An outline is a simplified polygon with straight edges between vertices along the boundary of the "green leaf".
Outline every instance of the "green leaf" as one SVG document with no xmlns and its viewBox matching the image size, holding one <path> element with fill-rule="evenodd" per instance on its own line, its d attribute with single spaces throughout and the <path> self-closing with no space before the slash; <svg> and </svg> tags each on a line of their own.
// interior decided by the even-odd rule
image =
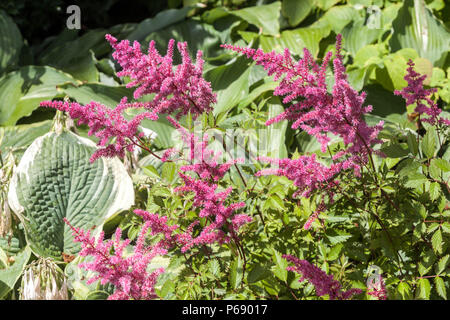
<svg viewBox="0 0 450 320">
<path fill-rule="evenodd" d="M 442 252 L 442 248 L 443 242 L 442 233 L 440 229 L 438 229 L 433 235 L 431 240 L 433 249 L 436 253 L 440 253 Z"/>
<path fill-rule="evenodd" d="M 440 259 L 438 263 L 438 269 L 437 274 L 441 274 L 446 268 L 450 258 L 450 255 L 448 254 L 447 254 Z"/>
<path fill-rule="evenodd" d="M 440 277 L 439 276 L 434 278 L 435 286 L 437 293 L 443 298 L 447 300 L 446 288 L 445 285 L 444 280 Z"/>
<path fill-rule="evenodd" d="M 243 20 L 260 28 L 263 34 L 272 35 L 278 35 L 280 27 L 278 20 L 280 15 L 281 5 L 280 1 L 277 1 L 267 5 L 262 5 L 240 9 L 242 10 L 231 11 L 231 14 L 235 15 L 243 19 Z"/>
<path fill-rule="evenodd" d="M 324 11 L 326 11 L 332 7 L 333 6 L 341 0 L 316 0 L 316 5 L 321 9 Z"/>
<path fill-rule="evenodd" d="M 9 291 L 13 289 L 17 281 L 20 277 L 31 255 L 31 251 L 29 247 L 26 247 L 23 251 L 16 256 L 14 264 L 5 269 L 0 270 L 0 299 L 2 299 Z"/>
<path fill-rule="evenodd" d="M 238 288 L 242 281 L 243 277 L 243 262 L 242 260 L 239 256 L 235 258 L 231 264 L 230 269 L 230 278 L 229 276 L 231 288 L 233 289 L 233 290 Z"/>
<path fill-rule="evenodd" d="M 260 36 L 260 47 L 265 52 L 270 52 L 274 50 L 279 53 L 283 52 L 285 48 L 289 48 L 292 54 L 303 55 L 303 49 L 307 48 L 315 58 L 317 56 L 320 49 L 319 45 L 321 40 L 329 35 L 332 29 L 328 27 L 313 28 L 312 26 L 307 28 L 299 28 L 292 30 L 286 30 L 281 33 L 281 36 Z"/>
<path fill-rule="evenodd" d="M 156 16 L 152 18 L 148 18 L 139 23 L 134 30 L 126 37 L 130 41 L 141 41 L 145 39 L 150 33 L 169 27 L 169 26 L 182 21 L 186 18 L 187 13 L 193 8 L 189 7 L 185 7 L 180 9 L 170 9 L 163 11 L 159 12 Z"/>
<path fill-rule="evenodd" d="M 330 251 L 327 256 L 327 260 L 330 261 L 337 260 L 335 259 L 339 258 L 341 252 L 343 247 L 343 244 L 339 243 L 340 244 L 335 245 Z"/>
<path fill-rule="evenodd" d="M 430 196 L 430 200 L 434 201 L 435 200 L 437 199 L 441 191 L 441 189 L 439 183 L 435 182 L 432 182 L 430 185 L 430 191 L 429 189 Z"/>
<path fill-rule="evenodd" d="M 98 232 L 106 219 L 121 211 L 129 208 L 134 202 L 134 193 L 132 181 L 122 163 L 116 158 L 101 158 L 91 164 L 89 160 L 96 147 L 93 142 L 69 132 L 58 133 L 51 132 L 35 140 L 25 152 L 11 180 L 8 196 L 9 203 L 12 209 L 19 217 L 24 226 L 27 241 L 34 253 L 46 257 L 61 258 L 61 253 L 76 254 L 81 246 L 73 241 L 72 230 L 64 223 L 63 218 L 67 218 L 73 226 L 85 229 L 96 227 L 92 234 Z"/>
<path fill-rule="evenodd" d="M 254 283 L 264 279 L 270 276 L 271 273 L 270 272 L 268 269 L 263 267 L 259 265 L 255 265 L 248 274 L 247 279 L 247 281 L 250 285 L 250 283 Z"/>
<path fill-rule="evenodd" d="M 37 137 L 41 136 L 50 131 L 51 126 L 52 122 L 49 120 L 38 122 L 31 124 L 18 125 L 12 126 L 0 127 L 0 152 L 5 155 L 10 149 L 15 150 L 14 153 L 19 160 L 25 150 Z"/>
<path fill-rule="evenodd" d="M 417 136 L 411 132 L 409 131 L 408 130 L 407 137 L 407 142 L 409 149 L 414 156 L 416 156 L 418 153 L 419 146 L 418 145 Z"/>
<path fill-rule="evenodd" d="M 231 110 L 234 106 L 238 105 L 241 100 L 247 97 L 249 89 L 248 86 L 248 81 L 250 72 L 250 68 L 248 68 L 248 60 L 244 57 L 239 57 L 231 63 L 224 65 L 222 65 L 212 69 L 205 73 L 205 79 L 211 82 L 211 86 L 217 94 L 217 101 L 213 112 L 215 116 L 221 113 L 226 113 Z"/>
<path fill-rule="evenodd" d="M 67 95 L 81 104 L 87 104 L 93 101 L 100 103 L 110 108 L 115 108 L 120 101 L 124 96 L 131 98 L 132 96 L 132 90 L 128 89 L 124 86 L 113 86 L 97 83 L 87 83 L 78 85 L 65 84 L 58 87 Z"/>
<path fill-rule="evenodd" d="M 188 43 L 188 49 L 191 57 L 195 57 L 198 50 L 202 50 L 204 59 L 216 57 L 224 53 L 226 51 L 219 46 L 223 43 L 231 42 L 228 38 L 228 34 L 224 32 L 220 32 L 212 27 L 213 26 L 193 20 L 187 20 L 169 26 L 166 28 L 147 34 L 143 43 L 151 42 L 151 40 L 155 41 L 156 47 L 160 52 L 167 52 L 167 44 L 170 39 L 173 39 L 177 41 L 184 41 Z M 174 63 L 178 63 L 181 59 L 179 53 L 174 49 Z"/>
<path fill-rule="evenodd" d="M 409 150 L 406 148 L 405 148 L 400 144 L 393 144 L 381 148 L 381 151 L 386 154 L 386 156 L 390 157 L 391 158 L 401 158 L 406 156 L 409 154 Z"/>
<path fill-rule="evenodd" d="M 110 294 L 108 292 L 101 290 L 91 291 L 86 297 L 85 300 L 107 300 Z"/>
<path fill-rule="evenodd" d="M 430 127 L 424 136 L 421 142 L 421 146 L 422 150 L 427 157 L 429 159 L 434 157 L 435 153 L 437 150 L 437 144 L 436 142 L 437 138 L 436 131 L 434 127 Z"/>
<path fill-rule="evenodd" d="M 436 159 L 432 159 L 431 162 L 433 164 L 440 169 L 445 173 L 450 171 L 450 162 L 444 159 L 438 158 L 434 158 Z"/>
<path fill-rule="evenodd" d="M 20 52 L 22 48 L 23 44 L 23 40 L 20 32 L 18 28 L 12 19 L 2 10 L 0 10 L 0 31 L 1 29 L 0 38 L 0 75 L 7 70 L 17 65 L 20 56 Z"/>
<path fill-rule="evenodd" d="M 422 278 L 418 280 L 419 298 L 427 300 L 429 301 L 431 288 L 429 280 L 425 278 Z"/>
<path fill-rule="evenodd" d="M 212 274 L 217 277 L 220 275 L 220 265 L 218 261 L 219 260 L 214 259 L 209 261 L 209 269 Z"/>
<path fill-rule="evenodd" d="M 437 20 L 422 0 L 405 0 L 402 7 L 392 25 L 394 31 L 390 40 L 389 44 L 394 52 L 403 48 L 413 48 L 418 52 L 420 57 L 426 58 L 431 61 L 434 66 L 442 67 L 448 52 L 450 49 L 449 33 L 445 28 L 440 21 Z"/>
<path fill-rule="evenodd" d="M 288 267 L 288 263 L 286 259 L 283 258 L 281 253 L 274 249 L 273 250 L 272 249 L 273 253 L 272 259 L 275 264 L 276 265 L 272 267 L 272 270 L 277 278 L 284 282 L 288 281 L 287 280 L 288 273 L 286 268 Z"/>
<path fill-rule="evenodd" d="M 408 283 L 404 282 L 400 282 L 400 283 L 397 288 L 398 292 L 401 294 L 402 298 L 406 300 L 407 298 L 409 301 L 411 294 L 410 287 Z"/>
<path fill-rule="evenodd" d="M 336 6 L 326 11 L 326 13 L 315 23 L 319 25 L 324 22 L 328 24 L 332 29 L 336 33 L 340 33 L 344 28 L 348 24 L 352 21 L 358 18 L 358 12 L 353 6 L 349 5 L 342 6 Z M 314 27 L 314 23 L 312 26 Z"/>
<path fill-rule="evenodd" d="M 353 56 L 362 48 L 374 42 L 382 31 L 381 29 L 372 29 L 364 25 L 364 20 L 357 20 L 352 23 L 348 24 L 342 31 L 343 41 L 343 45 L 346 50 Z"/>
<path fill-rule="evenodd" d="M 297 1 L 299 0 L 282 0 L 282 14 L 288 19 L 290 26 L 294 27 L 303 21 L 310 13 L 314 6 L 314 0 Z"/>
<path fill-rule="evenodd" d="M 5 75 L 0 80 L 0 125 L 14 125 L 20 118 L 30 115 L 34 110 L 38 108 L 41 101 L 54 98 L 63 93 L 57 89 L 57 86 L 67 82 L 74 82 L 75 80 L 69 75 L 50 67 L 27 66 Z"/>
</svg>

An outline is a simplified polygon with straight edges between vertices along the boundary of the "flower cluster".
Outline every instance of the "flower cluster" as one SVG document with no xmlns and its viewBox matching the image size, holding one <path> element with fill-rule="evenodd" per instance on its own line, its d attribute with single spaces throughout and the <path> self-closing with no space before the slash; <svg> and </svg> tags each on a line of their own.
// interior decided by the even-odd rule
<svg viewBox="0 0 450 320">
<path fill-rule="evenodd" d="M 416 112 L 420 115 L 426 115 L 430 117 L 426 118 L 421 118 L 421 121 L 429 123 L 433 125 L 441 124 L 450 125 L 450 120 L 439 117 L 439 115 L 442 111 L 431 98 L 431 95 L 437 91 L 437 88 L 423 89 L 423 83 L 427 76 L 425 75 L 421 75 L 414 70 L 415 63 L 410 59 L 408 62 L 407 75 L 403 78 L 407 81 L 408 85 L 401 90 L 396 90 L 393 92 L 397 95 L 401 95 L 405 100 L 407 105 L 416 104 L 415 112 Z"/>
<path fill-rule="evenodd" d="M 329 295 L 330 300 L 345 300 L 349 299 L 354 295 L 364 292 L 360 289 L 353 288 L 346 291 L 342 291 L 342 285 L 336 280 L 334 280 L 332 275 L 327 275 L 324 271 L 305 260 L 301 260 L 291 255 L 282 255 L 286 260 L 294 264 L 294 266 L 289 266 L 286 270 L 298 273 L 302 275 L 300 282 L 307 280 L 314 285 L 317 296 Z"/>
<path fill-rule="evenodd" d="M 98 143 L 101 148 L 95 151 L 90 160 L 92 162 L 101 157 L 111 157 L 118 156 L 123 158 L 126 150 L 132 152 L 135 146 L 139 146 L 142 143 L 141 138 L 146 134 L 143 132 L 138 132 L 139 125 L 144 118 L 151 118 L 151 112 L 146 112 L 140 113 L 128 122 L 121 113 L 134 105 L 126 102 L 128 98 L 124 97 L 116 108 L 111 109 L 97 102 L 91 102 L 83 106 L 75 102 L 59 101 L 45 101 L 40 103 L 40 107 L 50 107 L 62 111 L 67 112 L 72 119 L 78 119 L 77 125 L 86 124 L 90 127 L 88 134 L 94 135 L 100 139 Z"/>
<path fill-rule="evenodd" d="M 27 266 L 23 273 L 21 288 L 21 300 L 68 300 L 68 290 L 67 279 L 62 271 L 51 258 L 42 258 L 42 257 Z"/>
<path fill-rule="evenodd" d="M 156 296 L 154 288 L 159 275 L 165 271 L 161 268 L 151 272 L 147 272 L 147 267 L 150 262 L 155 256 L 166 254 L 166 250 L 160 246 L 145 246 L 145 238 L 151 222 L 144 223 L 137 240 L 133 253 L 124 258 L 124 250 L 130 243 L 129 238 L 121 242 L 121 230 L 117 228 L 113 238 L 104 242 L 104 233 L 101 232 L 97 240 L 87 231 L 74 227 L 65 218 L 64 220 L 71 228 L 76 242 L 80 242 L 82 248 L 79 254 L 81 256 L 92 256 L 94 261 L 81 263 L 79 266 L 97 273 L 95 276 L 87 280 L 88 285 L 98 280 L 103 284 L 110 283 L 115 286 L 115 292 L 107 299 L 114 300 L 127 300 L 129 299 L 142 300 L 154 299 Z"/>
<path fill-rule="evenodd" d="M 303 58 L 295 63 L 288 49 L 282 54 L 277 54 L 273 51 L 265 54 L 261 49 L 242 48 L 230 45 L 224 45 L 224 47 L 246 55 L 254 60 L 258 65 L 262 65 L 269 75 L 274 75 L 275 80 L 281 81 L 274 91 L 274 95 L 283 96 L 283 103 L 290 104 L 286 110 L 274 118 L 267 121 L 266 126 L 284 120 L 293 121 L 292 129 L 301 129 L 317 139 L 321 143 L 321 152 L 326 152 L 330 141 L 329 134 L 341 137 L 346 148 L 333 156 L 333 164 L 328 167 L 317 161 L 315 154 L 302 156 L 298 159 L 275 159 L 261 158 L 260 160 L 270 163 L 276 167 L 257 172 L 257 176 L 264 175 L 273 175 L 284 176 L 293 181 L 298 190 L 293 196 L 310 197 L 315 190 L 324 191 L 328 196 L 331 203 L 333 199 L 333 189 L 339 182 L 336 178 L 341 171 L 353 168 L 355 175 L 360 176 L 361 166 L 367 163 L 368 159 L 374 151 L 373 146 L 381 141 L 376 138 L 383 125 L 382 120 L 374 127 L 368 126 L 364 119 L 364 114 L 372 111 L 372 106 L 364 106 L 365 93 L 360 94 L 349 85 L 341 53 L 341 35 L 338 35 L 336 41 L 336 55 L 333 61 L 334 77 L 334 84 L 332 92 L 328 92 L 326 80 L 326 70 L 333 54 L 329 51 L 319 66 L 307 48 L 304 49 Z M 309 229 L 312 223 L 325 208 L 323 198 L 318 209 L 306 223 L 304 228 Z"/>
<path fill-rule="evenodd" d="M 133 80 L 126 87 L 138 87 L 134 92 L 134 98 L 137 99 L 146 94 L 155 94 L 153 100 L 142 104 L 144 108 L 151 111 L 153 119 L 158 119 L 158 113 L 172 114 L 176 112 L 177 118 L 190 113 L 194 118 L 206 111 L 212 110 L 212 106 L 216 101 L 216 96 L 212 92 L 210 83 L 204 80 L 202 75 L 204 62 L 202 58 L 202 52 L 198 50 L 195 65 L 193 64 L 188 51 L 186 42 L 180 42 L 177 46 L 182 58 L 182 62 L 174 71 L 173 60 L 173 51 L 175 43 L 173 39 L 169 41 L 167 52 L 165 56 L 161 56 L 156 49 L 154 41 L 149 42 L 148 55 L 142 54 L 140 45 L 136 40 L 131 47 L 128 40 L 119 41 L 107 33 L 106 38 L 114 49 L 113 56 L 123 69 L 116 75 L 129 77 Z"/>
<path fill-rule="evenodd" d="M 199 235 L 194 238 L 185 232 L 184 244 L 182 250 L 184 252 L 197 245 L 215 243 L 213 242 L 226 243 L 233 239 L 237 241 L 237 233 L 242 225 L 251 221 L 251 218 L 245 214 L 235 214 L 236 210 L 246 205 L 243 202 L 233 203 L 227 206 L 225 203 L 232 190 L 231 186 L 225 190 L 217 192 L 219 187 L 217 183 L 228 171 L 237 160 L 222 164 L 218 163 L 217 158 L 221 155 L 215 153 L 207 148 L 208 140 L 208 135 L 204 135 L 202 141 L 193 133 L 190 133 L 176 122 L 173 118 L 168 117 L 168 119 L 177 129 L 180 133 L 183 142 L 189 146 L 189 156 L 187 160 L 191 163 L 180 168 L 179 175 L 185 184 L 176 188 L 175 192 L 185 193 L 190 192 L 194 193 L 193 207 L 200 209 L 199 214 L 199 218 L 206 218 L 209 223 L 204 227 Z M 196 179 L 184 173 L 191 172 L 197 175 L 200 179 Z M 191 231 L 194 226 L 199 224 L 199 220 L 190 226 Z"/>
<path fill-rule="evenodd" d="M 364 114 L 372 111 L 372 106 L 363 106 L 365 98 L 365 93 L 360 94 L 351 87 L 348 81 L 341 53 L 341 35 L 337 35 L 336 45 L 336 56 L 333 62 L 335 83 L 331 94 L 327 91 L 326 76 L 326 68 L 332 56 L 331 51 L 326 55 L 321 65 L 317 64 L 309 51 L 305 47 L 303 57 L 295 64 L 287 48 L 283 54 L 269 53 L 264 53 L 259 49 L 241 48 L 225 44 L 224 47 L 244 54 L 256 61 L 257 65 L 262 65 L 269 75 L 275 75 L 276 80 L 282 79 L 274 91 L 274 95 L 284 96 L 283 103 L 290 105 L 285 111 L 276 117 L 267 121 L 267 125 L 284 120 L 293 121 L 292 128 L 296 129 L 300 128 L 316 138 L 321 143 L 322 152 L 326 152 L 330 139 L 327 134 L 337 135 L 342 138 L 348 148 L 334 157 L 337 159 L 349 154 L 349 159 L 345 160 L 347 167 L 351 166 L 359 171 L 361 164 L 366 163 L 368 154 L 372 152 L 371 147 L 378 142 L 377 136 L 383 125 L 382 121 L 374 127 L 368 126 L 364 120 Z"/>
</svg>

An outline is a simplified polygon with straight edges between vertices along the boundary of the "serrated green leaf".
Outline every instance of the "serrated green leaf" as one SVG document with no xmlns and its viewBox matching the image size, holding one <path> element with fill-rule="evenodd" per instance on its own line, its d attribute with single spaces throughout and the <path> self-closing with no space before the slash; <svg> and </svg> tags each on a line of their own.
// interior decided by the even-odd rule
<svg viewBox="0 0 450 320">
<path fill-rule="evenodd" d="M 272 267 L 272 270 L 277 278 L 285 282 L 287 279 L 288 272 L 287 271 L 288 264 L 286 260 L 282 256 L 282 254 L 274 249 L 273 250 L 272 260 L 275 264 L 276 265 Z"/>
<path fill-rule="evenodd" d="M 239 256 L 235 258 L 231 264 L 230 269 L 230 277 L 229 275 L 231 289 L 235 289 L 238 288 L 241 283 L 243 279 L 243 262 L 242 260 Z"/>
<path fill-rule="evenodd" d="M 259 265 L 255 265 L 248 274 L 247 278 L 247 282 L 249 283 L 253 283 L 257 282 L 266 278 L 271 274 L 269 270 Z"/>
<path fill-rule="evenodd" d="M 421 142 L 421 146 L 422 150 L 426 156 L 430 159 L 433 158 L 437 148 L 437 142 L 436 144 L 437 136 L 434 127 L 430 127 L 427 131 L 423 138 Z"/>
<path fill-rule="evenodd" d="M 418 294 L 419 298 L 429 300 L 431 288 L 429 280 L 425 278 L 421 278 L 418 282 Z"/>
<path fill-rule="evenodd" d="M 437 273 L 440 274 L 445 270 L 449 261 L 450 255 L 448 254 L 447 254 L 440 259 L 438 263 L 438 269 Z"/>
<path fill-rule="evenodd" d="M 442 233 L 440 229 L 438 229 L 433 235 L 431 239 L 432 244 L 434 252 L 441 253 L 442 251 L 442 246 L 443 242 Z"/>
<path fill-rule="evenodd" d="M 447 299 L 446 289 L 444 281 L 440 276 L 434 278 L 435 286 L 437 292 L 442 298 Z"/>
</svg>

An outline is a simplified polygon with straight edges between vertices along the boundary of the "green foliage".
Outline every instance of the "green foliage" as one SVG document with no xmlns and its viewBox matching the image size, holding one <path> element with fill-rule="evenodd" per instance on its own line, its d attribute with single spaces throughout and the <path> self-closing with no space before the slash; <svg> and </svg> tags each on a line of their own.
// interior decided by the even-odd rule
<svg viewBox="0 0 450 320">
<path fill-rule="evenodd" d="M 262 166 L 258 161 L 233 167 L 223 180 L 221 187 L 233 187 L 230 202 L 245 201 L 244 211 L 254 219 L 240 234 L 242 250 L 232 243 L 199 247 L 198 252 L 182 254 L 174 249 L 148 268 L 166 267 L 165 273 L 159 277 L 155 293 L 163 299 L 320 299 L 307 281 L 299 282 L 301 276 L 286 270 L 287 262 L 281 255 L 290 254 L 310 261 L 342 283 L 345 288 L 366 288 L 369 265 L 381 267 L 390 299 L 447 299 L 449 288 L 450 238 L 449 201 L 450 155 L 448 129 L 420 123 L 403 100 L 391 91 L 405 87 L 406 63 L 411 57 L 420 73 L 427 75 L 426 85 L 437 88 L 434 98 L 441 109 L 450 110 L 450 77 L 448 4 L 441 1 L 326 0 L 304 1 L 173 1 L 162 4 L 151 0 L 141 20 L 115 20 L 80 31 L 62 30 L 36 42 L 20 15 L 27 1 L 19 1 L 15 10 L 7 0 L 0 11 L 0 164 L 3 170 L 9 151 L 15 156 L 18 167 L 11 184 L 18 201 L 9 203 L 21 218 L 8 236 L 0 237 L 0 298 L 16 298 L 18 280 L 29 260 L 42 255 L 61 259 L 61 252 L 75 254 L 80 250 L 73 245 L 70 231 L 59 218 L 68 217 L 75 226 L 105 231 L 108 238 L 117 226 L 134 244 L 143 220 L 128 210 L 112 216 L 120 209 L 128 209 L 131 203 L 114 209 L 114 185 L 135 202 L 134 207 L 167 216 L 170 222 L 186 229 L 197 213 L 192 206 L 192 196 L 176 194 L 179 165 L 160 161 L 148 152 L 126 158 L 134 189 L 120 161 L 88 163 L 93 148 L 84 126 L 76 129 L 77 133 L 48 134 L 54 114 L 37 107 L 42 100 L 66 98 L 84 104 L 95 100 L 112 108 L 125 96 L 132 97 L 132 90 L 126 88 L 129 78 L 119 79 L 115 74 L 119 69 L 110 56 L 111 50 L 103 37 L 108 32 L 121 39 L 138 40 L 146 46 L 151 39 L 163 53 L 170 38 L 188 42 L 191 55 L 202 49 L 205 59 L 205 78 L 210 81 L 218 100 L 213 112 L 199 119 L 209 135 L 235 129 L 249 155 L 253 149 L 251 139 L 272 141 L 278 148 L 269 156 L 283 158 L 315 153 L 322 162 L 330 155 L 320 152 L 320 145 L 303 132 L 294 132 L 286 121 L 266 127 L 265 122 L 283 111 L 285 104 L 272 94 L 277 84 L 263 70 L 244 57 L 237 57 L 219 47 L 224 43 L 280 52 L 287 48 L 299 58 L 306 47 L 320 60 L 329 49 L 333 51 L 336 33 L 343 34 L 345 61 L 351 85 L 367 93 L 366 101 L 374 110 L 365 120 L 371 124 L 385 120 L 380 150 L 386 157 L 374 156 L 373 163 L 357 179 L 351 172 L 342 177 L 336 198 L 307 231 L 303 227 L 322 200 L 318 194 L 308 199 L 292 197 L 296 189 L 285 177 L 255 177 Z M 76 267 L 83 259 L 77 257 L 71 262 L 60 262 L 72 287 L 72 299 L 105 299 L 114 289 L 97 283 L 87 285 L 84 280 L 92 275 Z M 174 129 L 163 116 L 157 121 L 144 120 L 141 125 L 158 133 L 149 148 L 159 156 L 176 144 Z M 330 149 L 333 153 L 343 147 L 343 141 L 331 136 Z M 104 11 L 114 8 L 115 1 L 108 1 Z M 137 110 L 127 110 L 127 118 L 136 115 Z M 181 121 L 190 129 L 191 119 L 185 118 Z M 108 20 L 101 11 L 97 11 L 100 20 Z M 330 89 L 333 81 L 331 76 L 326 79 Z M 51 21 L 42 27 L 52 29 Z M 117 170 L 122 172 L 118 183 Z M 150 236 L 148 242 L 159 240 Z M 370 299 L 367 294 L 357 298 Z"/>
</svg>

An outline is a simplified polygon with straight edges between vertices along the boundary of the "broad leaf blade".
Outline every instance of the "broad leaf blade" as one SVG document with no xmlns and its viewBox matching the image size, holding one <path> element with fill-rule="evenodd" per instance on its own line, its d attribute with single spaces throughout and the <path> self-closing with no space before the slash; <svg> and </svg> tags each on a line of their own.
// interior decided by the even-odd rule
<svg viewBox="0 0 450 320">
<path fill-rule="evenodd" d="M 73 242 L 72 230 L 64 223 L 63 218 L 67 218 L 73 226 L 88 229 L 102 226 L 105 220 L 120 211 L 128 209 L 134 202 L 134 192 L 132 182 L 123 165 L 117 158 L 102 158 L 91 164 L 89 159 L 96 148 L 93 142 L 75 135 L 69 132 L 58 134 L 51 132 L 34 141 L 24 154 L 15 172 L 11 182 L 8 197 L 11 208 L 19 217 L 24 225 L 28 243 L 33 251 L 38 255 L 60 258 L 62 252 L 73 254 L 78 252 L 79 244 Z"/>
</svg>

